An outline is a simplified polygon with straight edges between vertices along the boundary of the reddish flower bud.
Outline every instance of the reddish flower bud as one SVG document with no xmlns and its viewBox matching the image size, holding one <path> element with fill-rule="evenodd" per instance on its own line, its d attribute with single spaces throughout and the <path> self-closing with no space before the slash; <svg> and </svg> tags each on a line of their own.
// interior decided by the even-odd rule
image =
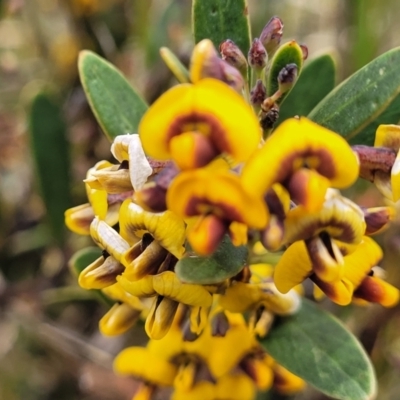
<svg viewBox="0 0 400 400">
<path fill-rule="evenodd" d="M 268 59 L 268 55 L 266 50 L 260 40 L 261 39 L 255 38 L 250 48 L 248 55 L 248 59 L 249 65 L 253 68 L 260 70 L 266 66 Z"/>
<path fill-rule="evenodd" d="M 278 47 L 280 43 L 283 33 L 283 28 L 284 26 L 281 19 L 275 16 L 270 19 L 263 29 L 260 36 L 260 40 L 267 51 L 268 55 L 271 55 Z"/>
</svg>

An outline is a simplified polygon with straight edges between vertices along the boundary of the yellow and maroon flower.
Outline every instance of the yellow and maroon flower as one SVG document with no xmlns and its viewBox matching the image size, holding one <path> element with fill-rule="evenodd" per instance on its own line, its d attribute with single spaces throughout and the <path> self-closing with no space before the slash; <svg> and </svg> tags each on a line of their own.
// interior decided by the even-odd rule
<svg viewBox="0 0 400 400">
<path fill-rule="evenodd" d="M 337 247 L 343 259 L 343 267 L 339 278 L 328 282 L 323 280 L 312 270 L 314 268 L 307 249 L 305 243 L 301 241 L 297 242 L 290 246 L 276 266 L 274 276 L 275 283 L 280 291 L 284 293 L 296 285 L 302 282 L 309 277 L 331 300 L 340 305 L 346 305 L 351 302 L 356 292 L 367 278 L 372 268 L 376 266 L 381 259 L 383 254 L 381 249 L 371 238 L 364 236 L 362 241 L 355 247 L 336 242 Z M 385 299 L 393 299 L 380 302 L 388 304 L 394 300 L 391 291 Z M 361 297 L 361 288 L 359 297 Z"/>
<path fill-rule="evenodd" d="M 243 98 L 227 85 L 215 79 L 207 78 L 193 84 L 184 84 L 173 87 L 161 96 L 144 115 L 139 126 L 139 132 L 143 147 L 147 154 L 156 159 L 163 160 L 173 159 L 181 169 L 191 169 L 204 166 L 220 154 L 228 154 L 237 162 L 245 161 L 257 147 L 261 138 L 261 132 L 258 121 L 250 106 L 245 102 Z"/>
<path fill-rule="evenodd" d="M 229 229 L 232 222 L 237 222 L 260 230 L 266 226 L 268 217 L 266 208 L 263 200 L 243 190 L 239 177 L 233 173 L 223 170 L 214 171 L 209 169 L 198 169 L 193 171 L 185 171 L 178 175 L 172 183 L 167 193 L 167 204 L 168 208 L 183 218 L 199 216 L 197 221 L 188 232 L 188 239 L 193 249 L 200 254 L 209 254 L 213 252 Z M 233 230 L 237 231 L 236 225 Z"/>
<path fill-rule="evenodd" d="M 258 196 L 264 196 L 274 183 L 280 183 L 287 189 L 293 201 L 301 205 L 309 211 L 318 211 L 323 204 L 325 193 L 328 187 L 344 188 L 352 184 L 357 178 L 359 169 L 357 158 L 346 141 L 339 135 L 303 117 L 299 119 L 292 118 L 282 123 L 266 141 L 263 147 L 256 151 L 243 168 L 242 177 L 243 184 L 246 190 L 250 190 Z"/>
<path fill-rule="evenodd" d="M 353 250 L 362 241 L 366 228 L 363 211 L 355 203 L 344 197 L 337 191 L 330 188 L 326 194 L 325 202 L 321 212 L 307 213 L 301 205 L 289 211 L 285 221 L 285 234 L 284 243 L 290 245 L 278 263 L 275 275 L 275 281 L 279 289 L 284 292 L 296 284 L 285 286 L 284 282 L 286 274 L 290 275 L 294 264 L 301 265 L 311 259 L 312 270 L 323 282 L 334 282 L 341 278 L 344 266 L 344 261 L 338 243 L 344 243 L 353 245 Z M 303 260 L 300 252 L 298 263 L 296 259 L 299 249 L 304 247 L 307 249 L 307 257 Z M 299 279 L 298 284 L 304 279 Z M 304 243 L 298 242 L 304 240 Z"/>
</svg>

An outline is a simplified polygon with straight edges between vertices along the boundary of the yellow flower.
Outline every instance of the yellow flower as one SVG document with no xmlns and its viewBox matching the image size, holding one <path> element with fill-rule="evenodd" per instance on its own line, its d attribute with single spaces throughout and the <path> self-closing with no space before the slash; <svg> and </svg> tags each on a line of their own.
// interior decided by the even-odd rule
<svg viewBox="0 0 400 400">
<path fill-rule="evenodd" d="M 303 117 L 299 119 L 290 119 L 281 124 L 266 141 L 263 147 L 256 151 L 243 168 L 242 179 L 244 188 L 259 196 L 264 196 L 274 183 L 281 183 L 288 191 L 293 201 L 304 206 L 309 211 L 317 211 L 322 205 L 326 191 L 329 186 L 337 188 L 344 188 L 350 185 L 357 179 L 359 170 L 357 157 L 343 138 L 331 131 Z"/>
<path fill-rule="evenodd" d="M 137 280 L 148 274 L 153 274 L 157 272 L 161 266 L 163 270 L 171 269 L 176 261 L 181 257 L 185 251 L 184 244 L 186 237 L 186 227 L 183 219 L 179 217 L 171 211 L 166 211 L 162 213 L 154 213 L 146 211 L 130 200 L 126 200 L 122 205 L 120 211 L 120 235 L 130 242 L 134 242 L 133 246 L 129 247 L 122 255 L 121 262 L 125 265 L 126 269 L 125 276 L 133 280 Z M 136 242 L 135 238 L 142 238 Z"/>
<path fill-rule="evenodd" d="M 295 243 L 288 248 L 276 266 L 274 276 L 274 280 L 278 288 L 281 292 L 285 293 L 296 285 L 302 282 L 309 276 L 329 298 L 336 303 L 342 305 L 346 305 L 350 303 L 352 299 L 354 290 L 358 288 L 363 280 L 374 266 L 379 262 L 382 257 L 382 251 L 378 245 L 370 238 L 365 236 L 361 242 L 356 247 L 343 244 L 345 243 L 336 242 L 336 246 L 343 260 L 343 267 L 341 271 L 341 275 L 336 279 L 329 282 L 322 279 L 315 270 L 304 242 L 300 241 Z"/>
<path fill-rule="evenodd" d="M 207 164 L 220 154 L 228 154 L 237 162 L 245 161 L 257 147 L 261 138 L 261 132 L 258 121 L 251 108 L 240 95 L 223 83 L 215 79 L 208 78 L 201 80 L 194 85 L 184 84 L 176 86 L 164 93 L 150 108 L 143 117 L 139 126 L 139 133 L 145 152 L 156 159 L 165 160 L 172 158 L 181 169 L 189 169 L 201 167 Z"/>
<path fill-rule="evenodd" d="M 266 225 L 268 216 L 264 202 L 260 199 L 243 190 L 238 176 L 228 171 L 222 170 L 215 171 L 203 168 L 192 171 L 187 171 L 178 175 L 172 183 L 167 193 L 167 204 L 168 208 L 183 218 L 201 216 L 188 232 L 188 239 L 193 249 L 200 254 L 209 254 L 213 252 L 229 229 L 232 222 L 238 222 L 254 228 L 262 229 Z M 238 226 L 234 226 L 236 231 Z"/>
<path fill-rule="evenodd" d="M 138 297 L 155 297 L 145 324 L 146 332 L 150 338 L 156 339 L 160 339 L 167 334 L 171 326 L 179 304 L 180 303 L 193 307 L 210 307 L 212 302 L 212 296 L 203 286 L 191 284 L 186 284 L 179 281 L 174 272 L 170 271 L 166 271 L 156 275 L 148 275 L 137 281 L 131 281 L 123 275 L 119 276 L 117 280 L 126 291 L 131 294 Z"/>
<path fill-rule="evenodd" d="M 285 221 L 285 234 L 284 243 L 291 244 L 278 263 L 275 275 L 275 282 L 281 292 L 286 292 L 296 284 L 289 279 L 293 265 L 299 265 L 299 272 L 302 266 L 311 262 L 313 271 L 323 282 L 333 282 L 339 280 L 343 274 L 344 260 L 336 241 L 349 244 L 356 245 L 361 242 L 366 229 L 363 212 L 356 204 L 341 196 L 337 190 L 329 189 L 326 196 L 321 212 L 308 213 L 300 206 L 289 211 Z M 307 249 L 307 254 L 303 260 L 303 247 Z M 288 279 L 291 283 L 288 287 L 282 282 Z M 297 241 L 304 240 L 305 244 Z M 308 274 L 303 271 L 304 277 Z"/>
</svg>

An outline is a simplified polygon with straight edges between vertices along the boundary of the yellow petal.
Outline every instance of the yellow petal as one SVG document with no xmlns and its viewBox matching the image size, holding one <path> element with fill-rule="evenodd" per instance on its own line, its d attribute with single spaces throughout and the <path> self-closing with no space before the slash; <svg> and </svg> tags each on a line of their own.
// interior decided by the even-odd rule
<svg viewBox="0 0 400 400">
<path fill-rule="evenodd" d="M 383 252 L 379 245 L 372 239 L 366 236 L 365 236 L 362 241 L 352 253 L 344 257 L 345 264 L 344 273 L 344 277 L 350 281 L 355 288 L 359 286 L 365 277 L 373 267 L 377 265 L 383 256 Z"/>
<path fill-rule="evenodd" d="M 400 148 L 400 125 L 379 125 L 376 133 L 375 138 L 374 147 L 387 147 L 393 149 L 397 152 Z"/>
<path fill-rule="evenodd" d="M 90 235 L 90 226 L 95 216 L 94 211 L 90 204 L 86 203 L 69 209 L 65 211 L 65 223 L 68 228 L 73 232 L 82 235 Z"/>
<path fill-rule="evenodd" d="M 117 281 L 123 289 L 132 295 L 138 297 L 150 297 L 156 295 L 156 291 L 153 287 L 153 282 L 154 276 L 150 275 L 146 276 L 141 279 L 136 281 L 132 281 L 124 276 L 125 275 L 121 275 L 117 277 Z"/>
<path fill-rule="evenodd" d="M 303 207 L 297 207 L 289 211 L 285 223 L 285 234 L 284 243 L 291 243 L 297 240 L 305 240 L 322 232 L 327 232 L 333 238 L 346 243 L 360 243 L 365 232 L 366 226 L 363 212 L 359 206 L 350 200 L 340 195 L 338 191 L 331 189 L 326 192 L 325 202 L 321 211 L 312 213 L 307 213 Z"/>
<path fill-rule="evenodd" d="M 400 198 L 400 151 L 397 155 L 394 163 L 391 170 L 391 184 L 393 199 L 394 202 L 397 202 Z"/>
<path fill-rule="evenodd" d="M 145 232 L 149 232 L 157 242 L 176 257 L 181 258 L 185 250 L 184 245 L 186 237 L 186 228 L 183 219 L 171 211 L 166 211 L 162 213 L 154 213 L 143 210 L 142 208 L 128 199 L 122 205 L 120 211 L 120 224 L 121 236 L 128 237 L 133 233 L 140 237 Z"/>
<path fill-rule="evenodd" d="M 123 287 L 118 282 L 114 284 L 103 289 L 102 290 L 103 293 L 112 299 L 119 302 L 123 302 L 129 304 L 133 308 L 142 311 L 144 307 L 139 298 L 125 291 Z"/>
<path fill-rule="evenodd" d="M 354 297 L 366 300 L 370 302 L 378 303 L 386 307 L 392 307 L 398 304 L 399 300 L 399 290 L 395 287 L 376 276 L 366 276 L 359 287 L 354 291 Z"/>
<path fill-rule="evenodd" d="M 219 296 L 218 299 L 219 305 L 224 309 L 232 312 L 239 313 L 252 309 L 255 305 L 259 303 L 262 295 L 260 287 L 258 285 L 239 282 L 234 282 L 231 286 L 226 289 L 225 293 Z"/>
<path fill-rule="evenodd" d="M 141 312 L 140 310 L 134 309 L 129 305 L 125 303 L 120 304 L 116 303 L 112 307 L 101 319 L 99 322 L 99 328 L 101 333 L 107 336 L 114 336 L 119 335 L 125 332 L 131 328 L 136 322 L 139 319 Z"/>
<path fill-rule="evenodd" d="M 264 195 L 269 188 L 276 182 L 283 182 L 296 170 L 306 166 L 317 171 L 321 175 L 327 178 L 333 187 L 344 188 L 350 185 L 357 179 L 359 169 L 358 160 L 345 139 L 339 135 L 303 117 L 299 119 L 288 119 L 277 128 L 261 149 L 254 153 L 243 169 L 242 178 L 246 189 L 251 190 L 258 195 Z"/>
<path fill-rule="evenodd" d="M 218 380 L 216 386 L 216 395 L 215 399 L 243 400 L 250 400 L 254 399 L 256 393 L 255 386 L 250 378 L 244 374 L 236 373 L 232 373 L 225 375 Z M 269 377 L 266 373 L 264 379 L 268 382 Z"/>
<path fill-rule="evenodd" d="M 117 261 L 114 257 L 110 256 L 105 259 L 101 257 L 96 260 L 88 266 L 80 273 L 78 282 L 81 287 L 85 289 L 101 289 L 113 284 L 116 282 L 116 277 L 121 274 L 125 269 L 121 263 Z"/>
<path fill-rule="evenodd" d="M 188 230 L 187 237 L 192 249 L 198 254 L 205 256 L 209 255 L 216 251 L 224 236 L 227 230 L 227 224 L 223 220 L 212 214 L 210 214 L 197 219 L 197 223 Z"/>
<path fill-rule="evenodd" d="M 306 385 L 305 381 L 300 378 L 278 364 L 275 364 L 274 369 L 274 375 L 275 373 L 274 382 L 274 389 L 278 391 L 279 393 L 287 395 L 291 395 L 304 389 Z"/>
<path fill-rule="evenodd" d="M 154 300 L 152 306 L 146 319 L 145 328 L 146 333 L 151 339 L 156 340 L 162 339 L 168 332 L 172 324 L 176 311 L 178 307 L 179 303 L 167 297 L 157 296 Z"/>
<path fill-rule="evenodd" d="M 163 386 L 171 386 L 175 378 L 177 370 L 175 366 L 169 362 L 149 352 L 148 349 L 140 347 L 128 347 L 121 351 L 114 360 L 113 368 L 117 373 L 125 375 L 132 375 L 147 382 Z"/>
<path fill-rule="evenodd" d="M 166 250 L 156 241 L 152 241 L 140 255 L 132 260 L 126 258 L 126 252 L 122 259 L 122 263 L 126 266 L 125 275 L 128 279 L 134 280 L 138 280 L 148 275 L 153 275 L 157 273 L 162 264 L 165 260 L 168 254 L 167 250 Z"/>
<path fill-rule="evenodd" d="M 203 79 L 194 85 L 183 84 L 174 87 L 163 94 L 150 108 L 145 114 L 139 126 L 139 132 L 145 152 L 156 159 L 170 159 L 169 142 L 172 137 L 179 134 L 195 130 L 211 137 L 213 142 L 220 152 L 225 152 L 229 154 L 237 161 L 245 161 L 257 147 L 261 137 L 261 133 L 258 121 L 252 110 L 242 97 L 227 85 L 215 79 Z"/>
<path fill-rule="evenodd" d="M 287 293 L 283 294 L 279 292 L 273 282 L 265 282 L 260 285 L 262 291 L 262 295 L 260 299 L 261 304 L 263 304 L 267 310 L 272 312 L 277 315 L 289 315 L 293 314 L 297 312 L 301 304 L 301 299 L 296 291 L 292 290 Z"/>
<path fill-rule="evenodd" d="M 109 226 L 106 222 L 102 221 L 97 217 L 95 217 L 92 222 L 90 228 L 90 232 L 93 239 L 99 246 L 105 250 L 117 260 L 120 261 L 124 252 L 129 249 L 129 245 L 119 234 L 119 233 Z"/>
<path fill-rule="evenodd" d="M 287 248 L 275 267 L 274 276 L 274 281 L 277 288 L 281 293 L 286 293 L 291 289 L 305 280 L 312 272 L 312 266 L 304 241 L 297 241 Z"/>
<path fill-rule="evenodd" d="M 153 286 L 155 291 L 161 296 L 167 297 L 184 304 L 192 306 L 206 307 L 210 307 L 212 303 L 212 296 L 203 286 L 199 285 L 182 283 L 176 276 L 175 272 L 169 271 L 164 272 L 153 277 Z"/>
</svg>

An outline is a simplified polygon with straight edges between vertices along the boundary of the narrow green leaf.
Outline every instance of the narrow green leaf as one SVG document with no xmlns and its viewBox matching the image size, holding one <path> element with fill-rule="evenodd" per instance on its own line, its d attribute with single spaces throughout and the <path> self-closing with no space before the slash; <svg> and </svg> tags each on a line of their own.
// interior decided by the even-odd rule
<svg viewBox="0 0 400 400">
<path fill-rule="evenodd" d="M 247 0 L 193 0 L 192 11 L 192 24 L 195 43 L 207 38 L 211 40 L 216 48 L 218 49 L 221 42 L 227 39 L 234 41 L 244 54 L 248 53 L 250 46 L 250 28 L 249 24 Z"/>
<path fill-rule="evenodd" d="M 267 80 L 267 92 L 268 96 L 273 95 L 277 91 L 279 87 L 278 80 L 278 76 L 281 70 L 287 65 L 292 63 L 297 65 L 298 73 L 300 75 L 303 64 L 303 52 L 299 44 L 295 41 L 290 41 L 280 46 L 272 58 Z M 278 103 L 281 103 L 286 96 L 291 92 L 289 90 L 279 98 Z"/>
<path fill-rule="evenodd" d="M 345 400 L 368 400 L 374 398 L 376 390 L 376 378 L 370 361 L 357 339 L 344 327 L 340 321 L 308 300 L 303 300 L 302 306 L 297 314 L 290 317 L 280 318 L 266 337 L 261 343 L 268 353 L 287 369 L 305 380 L 323 393 L 336 399 Z"/>
<path fill-rule="evenodd" d="M 44 94 L 40 94 L 34 98 L 32 103 L 29 117 L 30 133 L 33 155 L 42 196 L 47 211 L 47 215 L 53 235 L 60 245 L 62 244 L 66 231 L 64 221 L 64 211 L 71 206 L 70 187 L 70 169 L 69 146 L 66 136 L 66 126 L 61 114 L 61 108 L 51 98 Z"/>
<path fill-rule="evenodd" d="M 280 116 L 276 125 L 278 125 L 286 119 L 297 115 L 302 116 L 308 115 L 313 108 L 334 88 L 335 82 L 336 64 L 334 58 L 329 54 L 325 54 L 310 61 L 305 65 L 295 85 L 288 95 L 282 103 L 279 112 Z"/>
<path fill-rule="evenodd" d="M 370 123 L 378 118 L 390 105 L 400 93 L 400 71 L 398 67 L 400 63 L 400 46 L 383 54 L 359 70 L 338 86 L 321 101 L 310 113 L 308 117 L 314 121 L 340 134 L 349 140 L 357 137 L 356 142 L 362 144 L 370 142 L 369 131 L 365 129 Z"/>
<path fill-rule="evenodd" d="M 71 258 L 68 263 L 71 271 L 76 277 L 89 265 L 102 255 L 102 250 L 98 247 L 92 247 L 84 248 L 75 253 Z M 107 296 L 100 290 L 95 289 L 91 290 L 97 297 L 100 301 L 109 306 L 112 306 L 115 302 Z"/>
<path fill-rule="evenodd" d="M 360 133 L 349 140 L 350 144 L 359 144 L 362 137 L 362 144 L 373 146 L 375 138 L 375 133 L 379 125 L 384 124 L 398 124 L 400 121 L 400 93 L 390 104 L 378 118 L 377 118 L 364 129 Z"/>
<path fill-rule="evenodd" d="M 248 251 L 246 246 L 234 246 L 228 236 L 225 236 L 217 250 L 209 257 L 205 257 L 194 255 L 189 251 L 187 256 L 178 261 L 175 267 L 175 271 L 179 279 L 186 283 L 203 284 L 210 284 L 219 283 L 234 276 L 239 273 L 246 263 L 247 259 Z"/>
<path fill-rule="evenodd" d="M 94 53 L 86 50 L 80 53 L 78 65 L 81 81 L 89 103 L 92 110 L 97 120 L 107 137 L 112 141 L 116 136 L 128 133 L 137 133 L 139 123 L 144 113 L 147 109 L 147 105 L 125 78 L 114 66 Z"/>
</svg>

